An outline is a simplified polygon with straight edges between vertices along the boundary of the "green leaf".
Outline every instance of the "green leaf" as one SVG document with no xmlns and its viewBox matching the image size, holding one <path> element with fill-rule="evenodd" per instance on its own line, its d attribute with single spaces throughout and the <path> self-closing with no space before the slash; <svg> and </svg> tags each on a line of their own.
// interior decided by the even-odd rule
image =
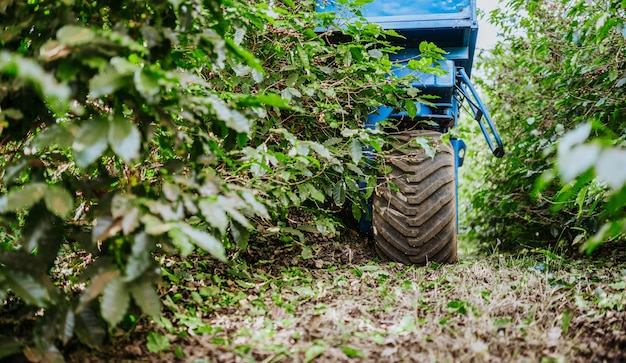
<svg viewBox="0 0 626 363">
<path fill-rule="evenodd" d="M 606 148 L 598 158 L 595 166 L 597 175 L 601 179 L 607 182 L 610 187 L 615 190 L 621 189 L 626 183 L 626 167 L 624 167 L 626 159 L 626 150 L 615 148 Z"/>
<path fill-rule="evenodd" d="M 369 51 L 368 49 L 368 54 L 372 57 L 376 59 L 379 59 L 383 57 L 383 53 L 380 50 L 376 49 L 370 49 Z"/>
<path fill-rule="evenodd" d="M 394 333 L 396 334 L 408 332 L 414 332 L 416 329 L 416 320 L 414 315 L 406 315 L 404 316 L 403 316 L 400 322 L 395 328 Z"/>
<path fill-rule="evenodd" d="M 190 242 L 189 237 L 178 228 L 173 228 L 168 231 L 168 235 L 172 240 L 173 245 L 178 248 L 182 257 L 186 257 L 193 252 L 194 246 Z"/>
<path fill-rule="evenodd" d="M 368 175 L 366 178 L 366 184 L 362 191 L 365 193 L 365 198 L 368 199 L 372 196 L 378 184 L 378 181 L 375 175 Z"/>
<path fill-rule="evenodd" d="M 288 87 L 293 87 L 296 85 L 299 75 L 299 73 L 295 73 L 295 72 L 288 76 L 285 82 Z"/>
<path fill-rule="evenodd" d="M 235 242 L 240 249 L 244 250 L 247 248 L 250 236 L 250 233 L 247 228 L 234 221 L 230 223 L 231 227 L 231 234 Z"/>
<path fill-rule="evenodd" d="M 327 348 L 325 344 L 324 345 L 320 344 L 314 344 L 305 351 L 305 356 L 303 362 L 303 363 L 307 363 L 312 361 L 312 360 L 316 358 L 326 351 Z"/>
<path fill-rule="evenodd" d="M 324 193 L 319 190 L 311 183 L 307 183 L 302 185 L 306 191 L 306 195 L 313 199 L 322 203 L 326 200 Z"/>
<path fill-rule="evenodd" d="M 140 221 L 144 224 L 144 229 L 148 234 L 153 235 L 160 235 L 169 231 L 173 226 L 174 224 L 166 223 L 159 218 L 153 215 L 149 214 L 145 214 L 141 216 Z"/>
<path fill-rule="evenodd" d="M 185 354 L 181 345 L 178 345 L 175 350 L 174 352 L 174 356 L 179 359 L 182 360 L 185 358 Z"/>
<path fill-rule="evenodd" d="M 287 101 L 291 101 L 291 100 L 293 97 L 292 93 L 291 95 L 291 90 L 294 88 L 286 88 L 280 92 L 280 96 Z"/>
<path fill-rule="evenodd" d="M 309 57 L 307 53 L 304 49 L 303 47 L 298 45 L 296 48 L 303 68 L 308 71 L 310 70 L 310 64 Z"/>
<path fill-rule="evenodd" d="M 45 245 L 46 239 L 54 238 L 55 232 L 55 219 L 51 212 L 39 204 L 40 207 L 32 208 L 25 219 L 22 231 L 22 249 L 28 253 L 32 253 L 40 244 Z M 55 259 L 57 251 L 55 250 L 49 258 Z"/>
<path fill-rule="evenodd" d="M 400 188 L 397 185 L 390 181 L 389 181 L 386 183 L 389 188 L 395 192 L 400 192 Z"/>
<path fill-rule="evenodd" d="M 161 352 L 170 349 L 170 344 L 169 339 L 164 335 L 154 332 L 155 331 L 150 331 L 147 336 L 147 340 L 146 347 L 150 352 L 155 353 Z"/>
<path fill-rule="evenodd" d="M 337 206 L 341 206 L 345 203 L 346 197 L 346 189 L 345 185 L 343 181 L 338 181 L 333 188 L 333 199 L 335 203 Z"/>
<path fill-rule="evenodd" d="M 75 332 L 80 341 L 90 347 L 95 348 L 99 348 L 102 344 L 106 335 L 105 327 L 103 323 L 92 308 L 86 308 L 78 312 L 77 311 Z"/>
<path fill-rule="evenodd" d="M 47 185 L 43 183 L 29 183 L 21 189 L 15 189 L 10 191 L 6 196 L 0 197 L 0 213 L 13 212 L 29 209 L 43 197 L 47 189 Z"/>
<path fill-rule="evenodd" d="M 92 300 L 99 296 L 104 290 L 110 282 L 120 276 L 120 270 L 114 269 L 109 268 L 103 271 L 99 271 L 91 280 L 91 282 L 83 292 L 80 297 L 79 303 L 76 309 L 76 312 L 80 312 L 88 306 Z"/>
<path fill-rule="evenodd" d="M 362 146 L 358 139 L 352 139 L 350 143 L 350 155 L 354 164 L 358 164 L 361 159 L 362 159 L 363 155 L 363 151 Z"/>
<path fill-rule="evenodd" d="M 602 225 L 596 234 L 589 239 L 581 246 L 580 250 L 585 252 L 589 255 L 594 251 L 606 241 L 616 237 L 623 233 L 626 228 L 626 219 L 622 219 L 620 220 L 610 221 Z"/>
<path fill-rule="evenodd" d="M 310 246 L 305 246 L 302 248 L 301 255 L 302 259 L 307 260 L 311 259 L 314 257 L 312 249 Z"/>
<path fill-rule="evenodd" d="M 22 299 L 28 304 L 40 307 L 45 307 L 50 303 L 51 299 L 49 292 L 46 286 L 52 283 L 46 284 L 44 275 L 40 274 L 35 275 L 26 272 L 13 269 L 5 269 L 3 272 L 5 276 L 5 284 L 12 290 L 14 294 Z"/>
<path fill-rule="evenodd" d="M 24 114 L 20 110 L 12 108 L 8 108 L 10 109 L 5 109 L 1 111 L 0 110 L 0 115 L 5 116 L 11 119 L 16 120 L 21 120 L 24 118 Z"/>
<path fill-rule="evenodd" d="M 405 100 L 404 105 L 409 117 L 409 118 L 413 118 L 416 116 L 417 112 L 417 107 L 414 101 L 410 100 Z"/>
<path fill-rule="evenodd" d="M 576 198 L 576 204 L 578 205 L 579 209 L 578 213 L 577 214 L 577 218 L 580 218 L 583 212 L 584 205 L 586 196 L 589 189 L 589 185 L 587 185 L 581 189 L 578 193 L 577 197 Z"/>
<path fill-rule="evenodd" d="M 45 189 L 44 199 L 47 209 L 61 218 L 66 218 L 71 212 L 74 208 L 74 201 L 72 196 L 65 188 L 58 186 L 54 185 L 50 185 Z"/>
<path fill-rule="evenodd" d="M 249 229 L 253 228 L 248 220 L 237 208 L 243 206 L 238 205 L 238 201 L 233 200 L 232 198 L 224 197 L 220 196 L 217 201 L 222 205 L 224 209 L 230 217 L 231 219 L 236 221 L 242 226 Z"/>
<path fill-rule="evenodd" d="M 36 62 L 30 59 L 2 50 L 0 53 L 0 73 L 6 73 L 32 84 L 39 94 L 48 102 L 48 106 L 58 115 L 63 115 L 69 107 L 69 101 L 71 94 L 70 88 L 65 84 L 59 84 L 53 76 L 47 72 Z"/>
<path fill-rule="evenodd" d="M 181 203 L 169 203 L 158 200 L 148 199 L 143 201 L 144 206 L 148 207 L 150 211 L 153 215 L 159 215 L 163 220 L 168 221 L 176 221 L 180 220 L 183 216 L 183 207 Z"/>
<path fill-rule="evenodd" d="M 158 101 L 158 96 L 160 92 L 160 87 L 157 78 L 153 75 L 141 69 L 137 69 L 134 74 L 134 79 L 135 87 L 139 93 L 150 105 Z"/>
<path fill-rule="evenodd" d="M 263 218 L 270 219 L 269 214 L 265 205 L 258 201 L 255 196 L 250 192 L 245 191 L 241 193 L 241 195 L 250 209 L 257 215 Z"/>
<path fill-rule="evenodd" d="M 113 118 L 108 131 L 108 140 L 111 147 L 114 152 L 123 159 L 127 164 L 138 159 L 141 145 L 141 136 L 135 125 L 125 117 L 117 116 Z"/>
<path fill-rule="evenodd" d="M 562 260 L 562 257 L 561 257 L 550 251 L 545 249 L 541 249 L 537 251 L 537 252 L 542 254 L 548 258 L 546 259 L 553 260 Z"/>
<path fill-rule="evenodd" d="M 133 207 L 127 211 L 127 213 L 123 216 L 122 223 L 122 230 L 125 235 L 129 235 L 133 232 L 139 227 L 140 215 L 140 211 L 138 207 Z"/>
<path fill-rule="evenodd" d="M 74 312 L 71 308 L 68 308 L 63 311 L 61 318 L 59 329 L 59 338 L 65 346 L 74 335 L 74 331 L 76 319 Z"/>
<path fill-rule="evenodd" d="M 125 282 L 119 277 L 111 280 L 106 286 L 103 291 L 101 306 L 102 317 L 112 326 L 117 326 L 118 323 L 121 322 L 126 313 L 129 306 L 130 300 L 129 292 Z"/>
<path fill-rule="evenodd" d="M 59 147 L 60 148 L 67 148 L 71 147 L 74 137 L 65 127 L 61 125 L 56 124 L 47 128 L 40 133 L 32 140 L 31 145 L 37 151 L 41 151 L 47 148 Z"/>
<path fill-rule="evenodd" d="M 114 93 L 118 90 L 128 86 L 131 79 L 131 75 L 127 73 L 121 73 L 113 67 L 106 67 L 98 74 L 91 78 L 89 85 L 90 92 L 89 97 L 95 99 L 105 95 L 110 95 Z"/>
<path fill-rule="evenodd" d="M 561 322 L 562 334 L 565 335 L 568 333 L 571 322 L 575 315 L 573 311 L 568 309 L 561 314 Z"/>
<path fill-rule="evenodd" d="M 28 157 L 23 157 L 7 165 L 4 174 L 3 182 L 4 186 L 8 188 L 13 184 L 18 182 L 26 173 L 30 168 L 30 163 L 31 159 Z"/>
<path fill-rule="evenodd" d="M 626 281 L 620 281 L 618 282 L 612 283 L 608 285 L 610 287 L 615 290 L 626 290 Z"/>
<path fill-rule="evenodd" d="M 246 95 L 236 98 L 238 105 L 243 106 L 262 106 L 264 105 L 273 107 L 284 108 L 282 109 L 290 108 L 289 103 L 284 100 L 283 98 L 276 94 L 272 93 L 268 94 L 250 95 Z"/>
<path fill-rule="evenodd" d="M 612 193 L 611 194 L 606 202 L 606 211 L 612 214 L 620 213 L 624 205 L 626 205 L 626 184 L 620 190 Z"/>
<path fill-rule="evenodd" d="M 332 158 L 332 155 L 330 151 L 324 146 L 323 145 L 316 142 L 310 142 L 309 144 L 310 146 L 320 157 L 330 159 Z"/>
<path fill-rule="evenodd" d="M 148 51 L 145 46 L 134 39 L 125 32 L 121 32 L 110 30 L 109 31 L 99 32 L 99 36 L 108 40 L 133 52 L 140 53 L 144 53 Z"/>
<path fill-rule="evenodd" d="M 113 197 L 110 204 L 111 205 L 110 209 L 111 215 L 113 219 L 117 219 L 123 217 L 130 210 L 136 205 L 131 197 L 122 194 L 116 193 Z"/>
<path fill-rule="evenodd" d="M 353 203 L 351 207 L 352 214 L 356 221 L 362 220 L 361 219 L 363 215 L 363 212 L 359 205 L 357 203 Z"/>
<path fill-rule="evenodd" d="M 153 244 L 150 236 L 143 232 L 134 236 L 130 255 L 125 268 L 125 274 L 124 281 L 131 281 L 141 276 L 147 269 L 153 265 L 153 261 L 151 256 L 151 252 L 153 248 Z"/>
<path fill-rule="evenodd" d="M 423 137 L 416 137 L 413 141 L 415 144 L 422 148 L 427 156 L 431 158 L 434 158 L 436 153 L 436 149 L 430 144 L 429 140 Z"/>
<path fill-rule="evenodd" d="M 306 240 L 304 235 L 300 230 L 289 227 L 282 227 L 281 226 L 280 231 L 283 235 L 285 234 L 289 234 L 297 237 L 300 242 L 304 244 Z"/>
<path fill-rule="evenodd" d="M 426 65 L 422 62 L 423 61 L 411 59 L 407 64 L 407 67 L 411 70 L 415 71 L 419 71 L 423 70 Z"/>
<path fill-rule="evenodd" d="M 184 233 L 199 247 L 210 253 L 213 256 L 221 261 L 225 262 L 226 260 L 225 249 L 221 242 L 216 238 L 208 233 L 194 228 L 188 225 L 183 223 L 179 223 L 178 228 Z"/>
<path fill-rule="evenodd" d="M 602 159 L 600 146 L 595 144 L 582 144 L 574 146 L 565 153 L 559 155 L 557 165 L 563 182 L 570 182 L 581 174 L 593 167 L 595 163 L 600 163 Z M 611 169 L 618 169 L 613 166 L 612 164 Z"/>
<path fill-rule="evenodd" d="M 95 33 L 90 29 L 82 26 L 72 25 L 67 25 L 60 28 L 57 32 L 57 39 L 63 44 L 73 46 L 88 44 L 92 42 L 95 37 Z"/>
<path fill-rule="evenodd" d="M 251 121 L 248 119 L 241 113 L 230 108 L 224 101 L 213 95 L 211 95 L 205 99 L 211 107 L 217 118 L 223 121 L 226 125 L 229 128 L 240 133 L 250 134 Z"/>
<path fill-rule="evenodd" d="M 103 119 L 94 119 L 84 124 L 78 132 L 72 146 L 73 150 L 73 154 L 77 165 L 82 168 L 85 168 L 100 158 L 102 154 L 106 151 L 108 144 L 106 135 L 108 134 L 109 125 L 107 121 Z"/>
<path fill-rule="evenodd" d="M 140 280 L 133 284 L 130 291 L 134 301 L 142 310 L 146 314 L 157 321 L 161 314 L 161 302 L 154 285 L 150 281 Z"/>
<path fill-rule="evenodd" d="M 225 235 L 228 225 L 229 221 L 226 212 L 222 208 L 221 204 L 215 201 L 208 199 L 203 199 L 198 202 L 198 207 L 208 223 L 212 226 L 218 229 L 222 235 Z"/>
<path fill-rule="evenodd" d="M 364 358 L 366 357 L 364 352 L 360 350 L 346 346 L 342 346 L 342 351 L 350 358 Z"/>
<path fill-rule="evenodd" d="M 229 49 L 249 66 L 250 66 L 259 72 L 264 73 L 264 70 L 259 60 L 252 53 L 241 47 L 235 44 L 233 40 L 229 38 L 223 38 L 223 40 L 228 49 Z"/>
</svg>

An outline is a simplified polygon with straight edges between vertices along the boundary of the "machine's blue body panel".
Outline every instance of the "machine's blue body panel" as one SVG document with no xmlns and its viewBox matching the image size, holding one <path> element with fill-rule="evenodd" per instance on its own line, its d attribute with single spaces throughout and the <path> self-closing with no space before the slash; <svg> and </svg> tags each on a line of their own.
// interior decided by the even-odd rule
<svg viewBox="0 0 626 363">
<path fill-rule="evenodd" d="M 374 1 L 364 5 L 359 9 L 364 16 L 373 19 L 378 23 L 390 19 L 401 18 L 400 20 L 410 19 L 423 20 L 438 20 L 442 18 L 449 19 L 464 19 L 473 16 L 471 6 L 472 0 L 385 0 L 383 1 Z M 317 5 L 325 11 L 334 11 L 339 13 L 344 18 L 349 18 L 351 14 L 335 0 L 320 0 Z M 384 18 L 380 21 L 378 18 Z"/>
</svg>

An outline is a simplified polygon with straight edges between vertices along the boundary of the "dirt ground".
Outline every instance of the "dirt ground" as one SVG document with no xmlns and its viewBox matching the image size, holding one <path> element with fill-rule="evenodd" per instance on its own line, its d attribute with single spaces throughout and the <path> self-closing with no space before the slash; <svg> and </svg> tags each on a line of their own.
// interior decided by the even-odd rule
<svg viewBox="0 0 626 363">
<path fill-rule="evenodd" d="M 70 346 L 65 355 L 72 362 L 108 361 L 181 362 L 595 362 L 626 362 L 626 256 L 623 247 L 594 260 L 562 259 L 544 251 L 532 251 L 519 255 L 462 255 L 459 264 L 418 267 L 377 261 L 369 241 L 349 232 L 338 241 L 325 240 L 313 246 L 273 243 L 252 249 L 231 265 L 216 263 L 206 257 L 194 256 L 184 261 L 166 261 L 163 282 L 160 288 L 164 303 L 164 317 L 158 322 L 140 321 L 131 332 L 115 331 L 113 341 L 99 353 Z"/>
<path fill-rule="evenodd" d="M 563 258 L 545 250 L 527 250 L 514 255 L 470 253 L 461 247 L 460 262 L 453 265 L 406 266 L 378 260 L 368 239 L 350 230 L 337 239 L 315 236 L 315 244 L 267 241 L 233 257 L 233 262 L 224 264 L 200 253 L 184 260 L 162 257 L 162 281 L 159 288 L 163 303 L 163 315 L 159 321 L 139 320 L 135 325 L 112 329 L 108 343 L 99 351 L 90 350 L 73 340 L 64 349 L 63 354 L 68 362 L 462 362 L 626 362 L 626 244 L 607 246 L 594 258 L 572 257 Z M 29 336 L 35 319 L 25 317 L 27 310 L 16 305 L 0 309 L 0 329 Z M 3 360 L 7 362 L 27 362 L 26 357 L 13 357 Z"/>
</svg>

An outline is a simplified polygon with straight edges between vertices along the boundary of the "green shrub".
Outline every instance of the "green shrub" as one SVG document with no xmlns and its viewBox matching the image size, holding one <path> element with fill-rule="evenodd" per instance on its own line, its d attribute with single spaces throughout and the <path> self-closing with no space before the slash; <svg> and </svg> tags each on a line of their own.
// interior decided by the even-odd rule
<svg viewBox="0 0 626 363">
<path fill-rule="evenodd" d="M 611 190 L 622 190 L 624 162 L 619 156 L 624 142 L 626 93 L 624 73 L 626 62 L 623 46 L 626 35 L 624 28 L 624 5 L 621 1 L 602 2 L 574 1 L 509 1 L 504 8 L 491 13 L 491 21 L 502 29 L 503 37 L 491 53 L 482 58 L 483 89 L 487 92 L 492 111 L 510 151 L 502 163 L 484 163 L 471 178 L 472 201 L 473 209 L 469 217 L 473 236 L 486 241 L 500 241 L 503 245 L 514 248 L 527 245 L 554 245 L 560 242 L 565 246 L 581 243 L 600 229 L 610 228 L 614 233 L 604 234 L 595 240 L 600 241 L 617 236 L 623 222 L 612 223 L 623 218 L 623 211 L 615 207 L 626 200 L 623 192 L 616 194 Z M 608 163 L 614 167 L 608 174 L 597 171 Z M 581 145 L 590 135 L 594 140 L 585 151 Z M 576 129 L 582 125 L 591 125 L 589 129 Z M 600 157 L 593 157 L 594 152 L 603 152 Z M 608 219 L 610 227 L 603 226 Z M 574 134 L 565 134 L 575 129 Z"/>
<path fill-rule="evenodd" d="M 387 42 L 394 33 L 358 20 L 341 26 L 345 41 L 339 44 L 330 43 L 331 32 L 316 33 L 313 29 L 336 23 L 334 15 L 314 16 L 314 1 L 254 2 L 233 0 L 133 1 L 21 1 L 0 3 L 0 25 L 4 32 L 0 40 L 0 151 L 3 155 L 0 206 L 0 302 L 17 297 L 44 314 L 38 321 L 34 342 L 26 342 L 47 360 L 62 359 L 58 344 L 66 344 L 75 336 L 86 345 L 98 347 L 106 337 L 106 329 L 142 312 L 157 319 L 160 315 L 160 299 L 153 285 L 160 275 L 154 253 L 186 256 L 198 248 L 225 262 L 231 253 L 247 246 L 251 236 L 300 236 L 305 229 L 331 233 L 336 226 L 332 212 L 350 205 L 357 218 L 375 183 L 373 165 L 364 169 L 364 142 L 381 151 L 385 141 L 378 132 L 361 129 L 362 117 L 379 104 L 397 105 L 419 93 L 405 81 L 388 77 L 392 65 L 386 54 L 397 50 Z M 76 289 L 61 289 L 59 276 L 50 271 L 64 254 L 75 251 L 85 257 L 84 268 L 73 270 Z M 295 207 L 311 210 L 314 219 L 298 231 L 283 221 Z M 21 344 L 0 345 L 0 357 L 12 354 Z M 366 180 L 370 190 L 362 194 L 356 182 Z"/>
</svg>

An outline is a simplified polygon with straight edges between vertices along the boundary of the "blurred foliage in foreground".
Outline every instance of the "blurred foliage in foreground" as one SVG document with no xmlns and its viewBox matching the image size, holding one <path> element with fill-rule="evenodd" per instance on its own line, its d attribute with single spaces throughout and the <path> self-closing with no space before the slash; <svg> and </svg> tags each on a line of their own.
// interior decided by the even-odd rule
<svg viewBox="0 0 626 363">
<path fill-rule="evenodd" d="M 468 217 L 472 236 L 484 241 L 497 241 L 510 249 L 534 244 L 541 246 L 559 244 L 563 247 L 579 245 L 589 253 L 605 240 L 620 239 L 626 225 L 624 206 L 626 202 L 626 151 L 624 143 L 626 132 L 626 9 L 623 1 L 525 1 L 513 0 L 491 14 L 491 21 L 502 29 L 503 37 L 491 53 L 482 58 L 483 87 L 488 94 L 490 107 L 510 151 L 504 162 L 481 165 L 470 176 L 470 182 L 466 187 L 472 195 L 472 207 Z"/>
<path fill-rule="evenodd" d="M 361 21 L 343 24 L 346 41 L 336 46 L 327 41 L 331 33 L 316 33 L 313 29 L 337 24 L 333 14 L 316 17 L 313 1 L 183 0 L 159 1 L 0 1 L 0 148 L 1 158 L 0 237 L 0 301 L 23 300 L 42 316 L 38 319 L 34 340 L 27 349 L 31 360 L 62 361 L 59 348 L 76 337 L 85 345 L 97 347 L 107 338 L 107 326 L 131 326 L 142 311 L 158 320 L 161 304 L 154 285 L 160 274 L 153 252 L 185 257 L 197 248 L 222 261 L 245 249 L 252 233 L 260 243 L 269 238 L 302 241 L 304 232 L 334 233 L 338 223 L 331 214 L 349 206 L 358 218 L 377 178 L 364 171 L 363 142 L 380 152 L 385 141 L 373 131 L 361 130 L 361 118 L 379 104 L 397 105 L 419 94 L 407 81 L 388 77 L 392 65 L 387 55 L 394 50 L 385 39 L 396 34 Z M 71 251 L 86 251 L 83 263 L 69 272 L 72 285 L 62 285 L 51 272 L 61 254 Z M 0 358 L 21 349 L 23 342 L 0 335 Z M 287 222 L 291 211 L 307 212 L 313 217 L 297 225 Z M 360 192 L 357 180 L 368 180 L 368 193 Z"/>
</svg>

